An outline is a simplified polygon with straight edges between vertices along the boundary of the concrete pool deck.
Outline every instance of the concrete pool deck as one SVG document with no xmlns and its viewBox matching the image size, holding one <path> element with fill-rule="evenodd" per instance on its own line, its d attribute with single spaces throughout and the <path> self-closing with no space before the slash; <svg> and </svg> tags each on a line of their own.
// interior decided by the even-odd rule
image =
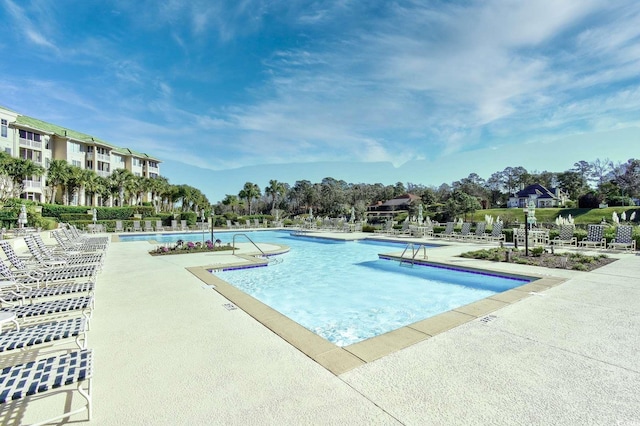
<svg viewBox="0 0 640 426">
<path fill-rule="evenodd" d="M 473 267 L 494 266 L 507 273 L 532 274 L 567 279 L 562 284 L 534 290 L 516 303 L 506 303 L 463 324 L 336 374 L 307 356 L 203 282 L 187 268 L 212 267 L 235 263 L 240 259 L 227 253 L 153 257 L 146 254 L 154 246 L 146 242 L 112 243 L 96 288 L 96 306 L 89 334 L 89 347 L 94 348 L 93 421 L 84 423 L 85 414 L 73 416 L 72 422 L 101 425 L 312 424 L 435 424 L 568 424 L 638 424 L 640 413 L 640 257 L 629 254 L 613 255 L 621 259 L 590 273 L 528 267 L 524 265 L 496 264 L 453 257 L 476 246 L 466 242 L 429 250 L 429 259 Z M 52 410 L 60 398 L 53 397 L 31 402 L 19 420 L 29 422 L 43 417 L 42 412 Z"/>
</svg>

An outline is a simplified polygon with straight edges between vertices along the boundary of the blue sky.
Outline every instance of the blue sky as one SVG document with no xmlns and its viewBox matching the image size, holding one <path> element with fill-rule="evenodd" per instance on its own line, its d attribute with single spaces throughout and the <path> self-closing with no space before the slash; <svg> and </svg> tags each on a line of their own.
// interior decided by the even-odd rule
<svg viewBox="0 0 640 426">
<path fill-rule="evenodd" d="M 392 183 L 397 179 L 436 186 L 475 172 L 486 178 L 493 172 L 519 164 L 531 170 L 563 171 L 579 160 L 609 159 L 620 162 L 637 155 L 640 138 L 640 3 L 636 1 L 573 0 L 501 1 L 252 1 L 127 1 L 56 1 L 0 0 L 0 82 L 0 103 L 18 112 L 100 137 L 104 140 L 158 157 L 171 182 L 197 185 L 204 172 L 215 176 L 216 186 L 201 188 L 214 202 L 226 193 L 238 193 L 244 181 L 253 181 L 264 187 L 269 179 L 252 174 L 265 165 L 280 164 L 280 179 L 292 184 L 299 179 L 318 180 L 325 176 L 340 178 L 345 169 L 356 170 L 365 162 L 386 162 L 408 174 L 362 175 L 358 181 Z M 287 164 L 322 165 L 319 177 L 286 175 Z M 225 169 L 244 168 L 240 182 L 225 178 Z M 568 155 L 528 156 L 524 152 L 564 150 Z M 425 164 L 439 173 L 419 175 Z M 452 176 L 451 161 L 464 161 Z M 420 164 L 419 171 L 408 169 L 409 164 Z"/>
</svg>

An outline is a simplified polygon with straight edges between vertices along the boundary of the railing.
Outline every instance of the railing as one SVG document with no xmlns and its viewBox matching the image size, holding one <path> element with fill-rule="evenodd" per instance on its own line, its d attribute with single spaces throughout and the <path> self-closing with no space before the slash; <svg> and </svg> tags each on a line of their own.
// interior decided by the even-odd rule
<svg viewBox="0 0 640 426">
<path fill-rule="evenodd" d="M 42 188 L 42 183 L 41 181 L 25 180 L 23 182 L 23 186 L 25 190 L 28 189 L 38 189 Z"/>
<path fill-rule="evenodd" d="M 106 177 L 110 176 L 110 172 L 109 171 L 105 171 L 99 170 L 95 172 L 102 177 Z"/>
<path fill-rule="evenodd" d="M 19 138 L 19 143 L 21 146 L 25 146 L 34 148 L 38 149 L 42 149 L 42 142 L 40 141 L 35 141 L 23 138 Z"/>
<path fill-rule="evenodd" d="M 111 161 L 110 155 L 104 154 L 100 154 L 98 153 L 96 157 L 98 161 L 109 162 Z"/>
<path fill-rule="evenodd" d="M 263 251 L 263 250 L 258 247 L 253 240 L 245 234 L 243 233 L 239 234 L 234 234 L 233 239 L 233 250 L 232 254 L 235 254 L 236 247 L 235 246 L 236 237 L 241 236 L 243 236 L 257 248 L 263 256 L 267 256 L 266 255 Z"/>
<path fill-rule="evenodd" d="M 426 252 L 426 246 L 422 244 L 409 243 L 405 248 L 400 257 L 400 261 L 399 266 L 406 266 L 413 267 L 416 261 L 416 257 L 419 253 L 421 247 L 423 251 L 423 259 L 426 260 L 428 259 Z M 410 250 L 410 257 L 405 258 L 405 253 Z"/>
</svg>

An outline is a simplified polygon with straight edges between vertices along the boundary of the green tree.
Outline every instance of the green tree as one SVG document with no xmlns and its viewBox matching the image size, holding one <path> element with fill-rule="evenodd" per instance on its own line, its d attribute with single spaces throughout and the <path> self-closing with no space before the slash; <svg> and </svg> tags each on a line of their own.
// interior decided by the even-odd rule
<svg viewBox="0 0 640 426">
<path fill-rule="evenodd" d="M 58 187 L 62 187 L 63 201 L 64 205 L 68 204 L 67 199 L 67 191 L 66 187 L 71 175 L 71 166 L 64 160 L 52 159 L 47 170 L 47 184 L 50 189 L 50 203 L 53 204 L 56 199 L 57 191 Z"/>
<path fill-rule="evenodd" d="M 117 196 L 118 202 L 118 206 L 123 206 L 125 199 L 128 194 L 128 192 L 133 186 L 132 182 L 135 177 L 129 170 L 123 169 L 115 169 L 108 178 L 112 190 L 111 192 L 112 196 Z"/>
<path fill-rule="evenodd" d="M 582 193 L 584 193 L 587 188 L 587 184 L 586 179 L 582 177 L 581 173 L 574 171 L 566 171 L 558 174 L 557 177 L 558 183 L 560 187 L 569 194 L 569 198 L 573 200 L 577 200 Z"/>
<path fill-rule="evenodd" d="M 271 210 L 274 210 L 276 207 L 277 201 L 279 197 L 283 197 L 286 193 L 286 185 L 276 180 L 270 180 L 269 185 L 265 189 L 265 194 L 271 197 L 272 201 L 271 206 Z"/>
<path fill-rule="evenodd" d="M 24 181 L 31 177 L 39 177 L 43 175 L 46 170 L 29 159 L 17 158 L 12 157 L 6 153 L 2 152 L 0 156 L 0 173 L 7 175 L 10 177 L 16 187 L 23 187 Z"/>
<path fill-rule="evenodd" d="M 237 196 L 233 195 L 226 194 L 225 198 L 222 200 L 222 204 L 226 206 L 230 209 L 232 213 L 236 213 L 236 210 L 239 205 L 239 200 Z"/>
<path fill-rule="evenodd" d="M 164 209 L 164 196 L 167 191 L 169 186 L 169 182 L 167 177 L 161 176 L 157 176 L 149 179 L 149 189 L 151 193 L 151 200 L 155 208 L 156 212 Z"/>
<path fill-rule="evenodd" d="M 626 163 L 622 164 L 614 170 L 617 182 L 620 188 L 626 196 L 631 197 L 637 197 L 640 193 L 640 160 L 636 159 L 629 159 Z"/>
<path fill-rule="evenodd" d="M 246 182 L 242 190 L 238 194 L 239 198 L 246 200 L 248 208 L 248 214 L 251 215 L 251 204 L 253 200 L 261 196 L 261 191 L 259 187 L 254 183 Z"/>
<path fill-rule="evenodd" d="M 445 205 L 445 212 L 447 212 L 450 218 L 454 218 L 460 215 L 464 215 L 464 220 L 466 220 L 468 214 L 471 214 L 482 208 L 476 197 L 468 194 L 460 190 L 455 190 Z"/>
<path fill-rule="evenodd" d="M 97 205 L 97 195 L 99 195 L 102 188 L 101 187 L 105 184 L 105 180 L 94 171 L 87 169 L 86 171 L 88 172 L 84 187 L 86 193 L 86 197 L 90 199 L 89 205 L 93 206 Z"/>
<path fill-rule="evenodd" d="M 574 168 L 571 170 L 577 172 L 581 177 L 584 182 L 587 182 L 589 177 L 592 175 L 593 171 L 592 164 L 586 161 L 582 160 L 575 163 L 574 164 Z"/>
</svg>

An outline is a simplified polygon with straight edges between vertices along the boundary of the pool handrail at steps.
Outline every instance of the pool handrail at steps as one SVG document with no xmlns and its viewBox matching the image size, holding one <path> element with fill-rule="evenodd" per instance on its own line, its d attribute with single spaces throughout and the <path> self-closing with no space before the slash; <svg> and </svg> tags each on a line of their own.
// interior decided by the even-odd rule
<svg viewBox="0 0 640 426">
<path fill-rule="evenodd" d="M 400 256 L 399 266 L 413 267 L 415 263 L 416 257 L 420 251 L 421 247 L 423 250 L 423 259 L 426 260 L 428 259 L 426 252 L 426 245 L 422 244 L 408 243 Z M 403 257 L 408 250 L 411 250 L 411 257 L 407 258 Z"/>
<path fill-rule="evenodd" d="M 243 236 L 253 244 L 253 246 L 257 248 L 263 256 L 267 256 L 266 255 L 262 249 L 258 246 L 256 244 L 249 236 L 243 233 L 233 234 L 232 247 L 233 251 L 232 254 L 235 255 L 235 251 L 236 249 L 235 245 L 237 236 Z"/>
</svg>

